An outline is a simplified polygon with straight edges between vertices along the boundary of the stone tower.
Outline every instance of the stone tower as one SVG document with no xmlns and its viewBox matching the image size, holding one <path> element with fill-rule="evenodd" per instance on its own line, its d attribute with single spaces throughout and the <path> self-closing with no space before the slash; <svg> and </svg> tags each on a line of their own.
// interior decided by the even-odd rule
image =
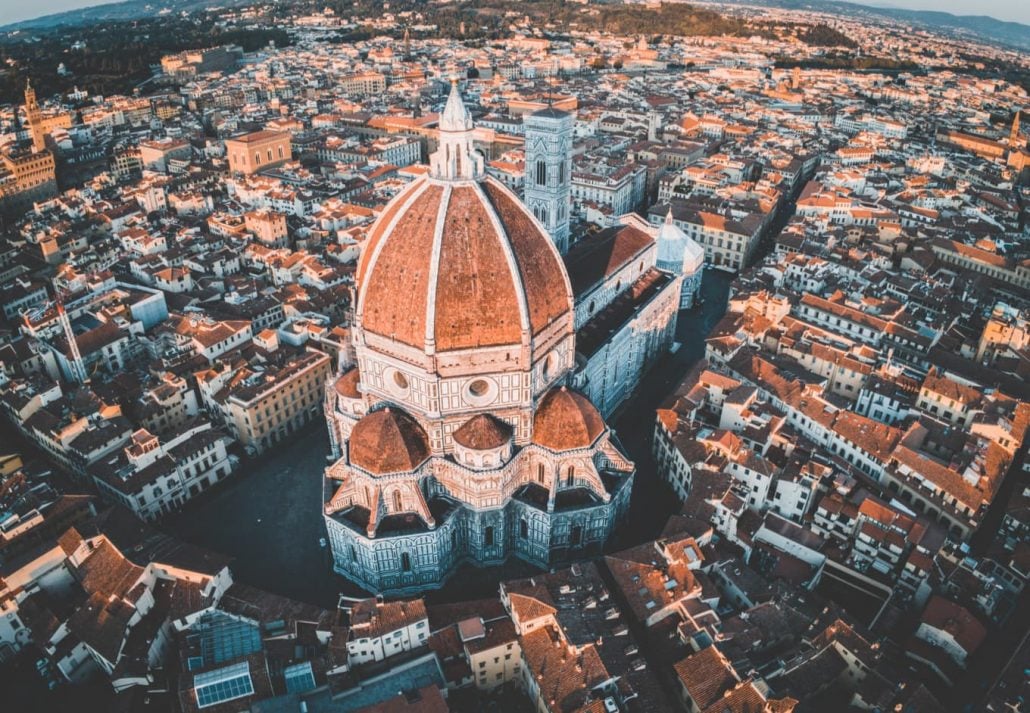
<svg viewBox="0 0 1030 713">
<path fill-rule="evenodd" d="M 567 252 L 569 245 L 569 230 L 571 203 L 571 189 L 573 118 L 571 114 L 549 106 L 532 114 L 525 118 L 525 167 L 524 198 L 526 205 L 543 225 L 562 254 Z"/>
<path fill-rule="evenodd" d="M 41 111 L 36 98 L 35 91 L 27 80 L 25 92 L 25 110 L 31 136 L 34 153 L 46 150 Z"/>
</svg>

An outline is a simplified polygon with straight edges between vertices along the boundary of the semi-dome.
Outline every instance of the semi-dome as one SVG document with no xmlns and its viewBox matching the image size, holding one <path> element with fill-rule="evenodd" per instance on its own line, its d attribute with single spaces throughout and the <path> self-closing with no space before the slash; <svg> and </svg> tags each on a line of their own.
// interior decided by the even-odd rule
<svg viewBox="0 0 1030 713">
<path fill-rule="evenodd" d="M 571 317 L 573 308 L 571 291 L 563 263 L 549 236 L 509 189 L 483 172 L 482 157 L 472 147 L 472 124 L 454 87 L 441 123 L 440 149 L 433 155 L 430 173 L 416 180 L 389 203 L 369 233 L 358 270 L 358 316 L 363 332 L 388 338 L 429 354 L 475 348 L 527 344 L 556 320 Z"/>
<path fill-rule="evenodd" d="M 349 441 L 349 457 L 350 463 L 376 475 L 400 472 L 410 472 L 423 463 L 430 455 L 429 440 L 424 430 L 416 420 L 400 409 L 386 408 L 365 415 L 354 425 Z"/>
<path fill-rule="evenodd" d="M 605 429 L 605 423 L 595 406 L 584 396 L 563 386 L 548 392 L 541 400 L 534 416 L 532 442 L 555 451 L 569 450 L 588 447 L 593 444 Z"/>
<path fill-rule="evenodd" d="M 358 399 L 362 396 L 359 389 L 360 381 L 360 375 L 358 367 L 354 366 L 342 374 L 335 382 L 335 389 L 338 394 L 347 398 Z"/>
<path fill-rule="evenodd" d="M 511 440 L 513 433 L 513 428 L 507 423 L 489 414 L 479 414 L 470 419 L 454 432 L 453 439 L 459 445 L 472 450 L 492 450 L 502 447 Z"/>
</svg>

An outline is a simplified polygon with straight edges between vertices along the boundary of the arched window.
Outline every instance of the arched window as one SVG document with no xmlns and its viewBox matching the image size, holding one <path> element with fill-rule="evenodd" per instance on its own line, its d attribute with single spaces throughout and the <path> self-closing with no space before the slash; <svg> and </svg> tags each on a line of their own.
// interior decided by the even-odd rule
<svg viewBox="0 0 1030 713">
<path fill-rule="evenodd" d="M 401 554 L 401 566 L 403 571 L 410 571 L 411 567 L 410 556 L 406 551 Z"/>
<path fill-rule="evenodd" d="M 558 181 L 559 185 L 563 185 L 565 181 L 565 163 L 563 162 L 559 164 Z"/>
<path fill-rule="evenodd" d="M 528 538 L 528 524 L 526 520 L 522 518 L 519 525 L 520 531 L 520 536 L 523 540 Z"/>
<path fill-rule="evenodd" d="M 575 469 L 573 465 L 569 465 L 566 478 L 566 486 L 570 487 L 574 484 L 575 474 Z"/>
<path fill-rule="evenodd" d="M 538 472 L 537 476 L 538 478 L 538 482 L 542 484 L 545 482 L 545 465 L 541 462 L 538 466 Z"/>
<path fill-rule="evenodd" d="M 393 508 L 395 512 L 399 512 L 403 510 L 403 505 L 402 496 L 400 490 L 395 490 L 393 493 Z"/>
<path fill-rule="evenodd" d="M 541 186 L 545 186 L 547 182 L 547 174 L 545 161 L 538 160 L 536 164 L 536 183 Z"/>
<path fill-rule="evenodd" d="M 484 535 L 484 546 L 492 546 L 494 543 L 494 529 L 491 525 L 485 528 Z"/>
</svg>

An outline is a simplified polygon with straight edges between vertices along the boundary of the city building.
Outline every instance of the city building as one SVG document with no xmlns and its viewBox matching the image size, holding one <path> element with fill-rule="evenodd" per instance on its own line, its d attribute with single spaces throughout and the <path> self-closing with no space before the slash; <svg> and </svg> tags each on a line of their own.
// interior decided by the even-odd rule
<svg viewBox="0 0 1030 713">
<path fill-rule="evenodd" d="M 261 130 L 225 140 L 225 150 L 228 158 L 230 171 L 243 174 L 252 174 L 262 170 L 279 166 L 291 159 L 291 138 L 288 133 L 268 130 Z"/>
<path fill-rule="evenodd" d="M 483 157 L 473 149 L 473 125 L 455 83 L 440 121 L 440 146 L 431 159 L 431 171 L 394 197 L 373 228 L 358 269 L 358 296 L 353 334 L 356 362 L 327 387 L 326 407 L 332 443 L 339 460 L 326 470 L 325 519 L 336 570 L 374 591 L 407 592 L 440 586 L 459 564 L 469 561 L 482 565 L 499 563 L 514 555 L 542 567 L 599 552 L 627 507 L 634 468 L 619 449 L 594 404 L 564 384 L 574 367 L 576 334 L 572 288 L 556 247 L 537 220 L 511 191 L 485 174 Z M 396 290 L 397 280 L 407 273 L 415 280 L 403 295 Z"/>
<path fill-rule="evenodd" d="M 525 161 L 524 200 L 526 205 L 549 233 L 560 253 L 564 254 L 568 251 L 570 238 L 573 118 L 569 113 L 549 107 L 527 115 L 523 121 L 525 132 Z"/>
</svg>

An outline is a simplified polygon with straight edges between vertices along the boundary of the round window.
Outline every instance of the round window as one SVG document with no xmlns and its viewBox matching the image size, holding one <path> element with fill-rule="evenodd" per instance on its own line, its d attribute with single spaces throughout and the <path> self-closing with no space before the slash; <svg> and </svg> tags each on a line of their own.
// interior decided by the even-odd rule
<svg viewBox="0 0 1030 713">
<path fill-rule="evenodd" d="M 403 373 L 398 370 L 391 367 L 385 372 L 384 377 L 385 384 L 389 391 L 398 397 L 403 398 L 408 395 L 410 388 L 409 380 Z"/>
<path fill-rule="evenodd" d="M 550 352 L 545 358 L 542 370 L 542 374 L 545 379 L 549 379 L 553 376 L 557 366 L 558 358 L 554 352 Z"/>
<path fill-rule="evenodd" d="M 464 398 L 467 403 L 476 406 L 485 406 L 495 401 L 498 395 L 498 388 L 496 383 L 492 379 L 482 378 L 476 378 L 467 383 L 464 390 Z"/>
</svg>

